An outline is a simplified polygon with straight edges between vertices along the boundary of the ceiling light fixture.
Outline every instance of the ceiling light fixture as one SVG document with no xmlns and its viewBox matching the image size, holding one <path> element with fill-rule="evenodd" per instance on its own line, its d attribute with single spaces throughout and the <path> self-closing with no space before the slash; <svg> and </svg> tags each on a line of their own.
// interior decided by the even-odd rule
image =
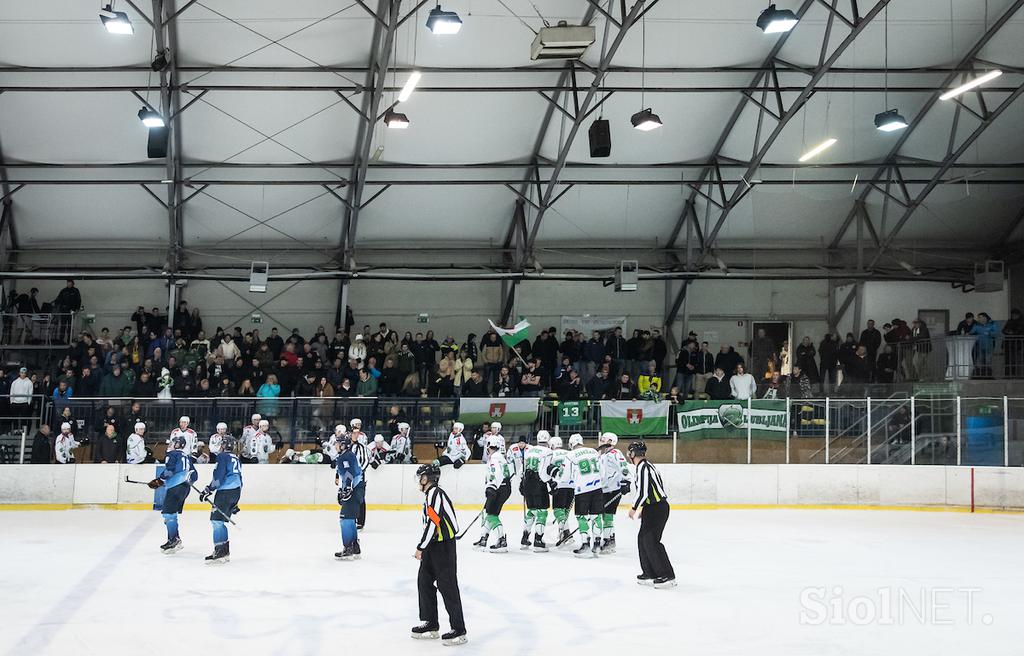
<svg viewBox="0 0 1024 656">
<path fill-rule="evenodd" d="M 406 102 L 413 92 L 422 76 L 421 72 L 413 71 L 410 75 L 400 92 L 397 99 L 398 102 Z"/>
<path fill-rule="evenodd" d="M 143 106 L 138 113 L 138 117 L 147 128 L 159 128 L 165 126 L 165 122 L 162 116 L 157 112 L 147 107 Z"/>
<path fill-rule="evenodd" d="M 385 113 L 383 119 L 386 127 L 393 129 L 407 129 L 410 124 L 407 114 L 396 112 L 389 108 Z"/>
<path fill-rule="evenodd" d="M 836 138 L 829 138 L 807 152 L 799 158 L 799 162 L 805 162 L 815 157 L 838 142 Z"/>
<path fill-rule="evenodd" d="M 658 128 L 663 125 L 658 115 L 653 113 L 651 108 L 646 108 L 632 115 L 631 122 L 634 128 L 643 131 L 650 131 Z"/>
<path fill-rule="evenodd" d="M 899 113 L 897 109 L 892 109 L 877 114 L 874 119 L 876 128 L 880 131 L 887 132 L 891 132 L 901 130 L 907 128 L 908 124 L 905 118 Z"/>
<path fill-rule="evenodd" d="M 1002 71 L 997 68 L 971 80 L 960 86 L 948 91 L 940 96 L 940 100 L 948 100 L 956 97 L 968 91 L 997 78 L 1002 75 Z"/>
<path fill-rule="evenodd" d="M 648 107 L 639 111 L 631 116 L 631 123 L 634 128 L 643 131 L 650 131 L 663 126 L 662 122 L 659 116 L 653 113 L 652 108 Z M 646 53 L 646 20 L 642 17 L 642 53 L 641 76 L 641 107 L 644 103 L 645 85 Z"/>
<path fill-rule="evenodd" d="M 456 12 L 442 10 L 439 3 L 435 8 L 430 11 L 426 24 L 433 34 L 438 35 L 448 35 L 457 34 L 460 30 L 462 26 L 462 21 Z"/>
<path fill-rule="evenodd" d="M 793 11 L 786 9 L 781 10 L 777 9 L 775 4 L 770 4 L 768 8 L 761 13 L 758 18 L 756 24 L 764 33 L 769 34 L 788 32 L 794 28 L 800 20 Z"/>
<path fill-rule="evenodd" d="M 168 68 L 169 62 L 169 50 L 164 50 L 157 53 L 151 64 L 151 70 L 155 72 L 160 72 Z"/>
<path fill-rule="evenodd" d="M 108 32 L 112 34 L 132 35 L 134 30 L 130 20 L 125 12 L 113 11 L 113 3 L 105 5 L 100 11 L 99 15 L 102 23 Z"/>
</svg>

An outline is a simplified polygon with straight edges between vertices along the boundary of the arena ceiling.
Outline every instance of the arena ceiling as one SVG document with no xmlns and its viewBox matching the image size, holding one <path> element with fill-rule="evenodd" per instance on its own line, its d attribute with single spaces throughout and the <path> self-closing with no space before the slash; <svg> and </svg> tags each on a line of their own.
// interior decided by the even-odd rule
<svg viewBox="0 0 1024 656">
<path fill-rule="evenodd" d="M 456 35 L 434 35 L 424 26 L 434 1 L 118 0 L 112 9 L 128 14 L 134 35 L 109 34 L 100 22 L 98 1 L 5 2 L 0 10 L 0 163 L 3 182 L 1 271 L 128 270 L 181 273 L 248 268 L 251 260 L 328 275 L 452 267 L 485 275 L 564 269 L 609 269 L 619 258 L 639 259 L 645 271 L 669 274 L 810 271 L 808 275 L 966 278 L 974 262 L 991 255 L 1012 258 L 1024 210 L 1024 102 L 1024 0 L 781 0 L 801 20 L 792 31 L 767 35 L 754 24 L 767 2 L 664 0 L 448 0 L 441 4 L 464 22 Z M 595 25 L 597 40 L 578 61 L 530 61 L 530 45 L 537 29 L 560 22 Z M 147 129 L 136 116 L 144 104 L 169 119 L 169 156 L 147 159 Z M 587 131 L 599 116 L 611 121 L 611 156 L 591 159 Z M 947 90 L 997 67 L 1004 75 L 951 101 L 938 98 Z M 910 125 L 899 132 L 878 131 L 873 117 L 895 107 Z M 633 130 L 629 117 L 647 106 L 662 118 L 660 130 Z M 391 106 L 409 117 L 408 130 L 386 129 L 379 118 Z M 413 70 L 423 75 L 411 98 L 395 106 L 396 96 Z M 838 142 L 806 164 L 797 159 L 826 136 Z M 167 52 L 167 66 L 154 73 L 150 64 L 158 52 Z"/>
</svg>

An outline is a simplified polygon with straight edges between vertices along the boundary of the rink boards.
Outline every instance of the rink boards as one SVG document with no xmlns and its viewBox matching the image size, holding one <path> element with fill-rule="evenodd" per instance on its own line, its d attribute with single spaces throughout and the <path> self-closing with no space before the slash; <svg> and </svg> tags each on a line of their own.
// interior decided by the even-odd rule
<svg viewBox="0 0 1024 656">
<path fill-rule="evenodd" d="M 682 464 L 659 465 L 672 507 L 699 508 L 799 507 L 900 508 L 971 510 L 972 504 L 979 510 L 1024 510 L 1024 468 L 869 465 L 728 465 Z M 0 479 L 0 509 L 58 509 L 92 505 L 139 509 L 153 507 L 154 492 L 145 486 L 125 482 L 126 477 L 146 482 L 156 475 L 156 465 L 4 465 Z M 337 507 L 333 470 L 327 466 L 301 465 L 247 465 L 243 467 L 244 487 L 241 507 L 270 510 Z M 374 509 L 407 509 L 419 507 L 423 500 L 414 479 L 415 465 L 387 465 L 367 473 L 367 503 Z M 483 498 L 484 465 L 467 465 L 458 470 L 445 466 L 441 483 L 458 506 L 478 508 Z M 210 480 L 213 465 L 200 465 L 199 488 Z M 507 507 L 514 508 L 521 504 L 520 494 L 514 489 Z"/>
</svg>

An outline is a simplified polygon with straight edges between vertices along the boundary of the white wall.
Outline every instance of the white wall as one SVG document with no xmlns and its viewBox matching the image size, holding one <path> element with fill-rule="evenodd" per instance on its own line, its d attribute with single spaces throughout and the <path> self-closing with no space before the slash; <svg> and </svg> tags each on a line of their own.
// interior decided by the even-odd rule
<svg viewBox="0 0 1024 656">
<path fill-rule="evenodd" d="M 860 465 L 685 465 L 659 465 L 670 502 L 679 505 L 819 505 L 967 507 L 971 501 L 971 467 Z M 23 504 L 152 504 L 153 492 L 144 486 L 125 482 L 125 476 L 145 482 L 157 471 L 153 465 L 88 465 L 5 465 L 0 482 L 0 505 Z M 243 470 L 243 505 L 306 506 L 335 504 L 336 494 L 332 469 L 322 466 L 246 465 Z M 979 467 L 974 469 L 974 495 L 979 508 L 1024 508 L 1024 468 Z M 367 473 L 367 503 L 380 506 L 416 506 L 423 501 L 413 479 L 415 465 L 389 465 Z M 484 465 L 467 465 L 459 470 L 445 468 L 441 482 L 456 504 L 477 506 L 483 498 Z M 200 482 L 210 479 L 212 465 L 200 465 Z M 521 497 L 514 489 L 509 504 L 521 504 Z"/>
</svg>

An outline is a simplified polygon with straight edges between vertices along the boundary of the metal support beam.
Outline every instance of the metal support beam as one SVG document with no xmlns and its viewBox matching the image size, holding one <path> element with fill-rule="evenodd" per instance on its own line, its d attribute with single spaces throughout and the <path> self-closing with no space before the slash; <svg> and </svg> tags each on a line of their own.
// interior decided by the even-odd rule
<svg viewBox="0 0 1024 656">
<path fill-rule="evenodd" d="M 900 161 L 900 152 L 933 107 L 940 102 L 941 91 L 936 91 L 922 107 L 911 121 L 907 128 L 903 130 L 881 165 L 877 169 L 872 177 L 865 179 L 865 186 L 856 200 L 863 203 L 875 188 L 871 185 L 880 183 L 892 166 Z M 968 71 L 981 51 L 999 32 L 1024 4 L 1024 0 L 1015 0 L 984 33 L 946 77 L 941 86 L 944 90 L 954 84 L 964 71 Z M 849 213 L 830 243 L 837 244 L 848 229 L 855 215 L 855 207 Z M 942 165 L 946 165 L 949 161 L 950 147 Z"/>
<path fill-rule="evenodd" d="M 181 150 L 182 144 L 180 129 L 180 92 L 178 88 L 176 21 L 164 17 L 168 14 L 175 16 L 175 0 L 152 0 L 153 22 L 157 52 L 169 52 L 169 66 L 160 72 L 160 113 L 165 119 L 168 131 L 167 155 L 165 159 L 166 201 L 168 216 L 168 250 L 166 266 L 173 273 L 183 267 L 183 231 Z"/>
</svg>

